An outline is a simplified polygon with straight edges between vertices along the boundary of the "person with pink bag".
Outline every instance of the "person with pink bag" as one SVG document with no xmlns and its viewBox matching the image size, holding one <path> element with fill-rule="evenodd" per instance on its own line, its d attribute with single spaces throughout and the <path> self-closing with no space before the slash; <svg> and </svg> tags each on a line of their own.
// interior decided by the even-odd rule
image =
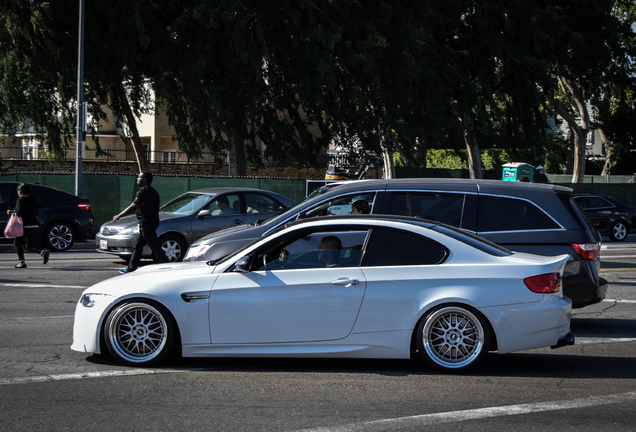
<svg viewBox="0 0 636 432">
<path fill-rule="evenodd" d="M 30 194 L 30 185 L 22 183 L 18 187 L 17 192 L 19 197 L 14 210 L 7 210 L 8 214 L 14 213 L 22 218 L 23 224 L 23 235 L 19 237 L 14 238 L 14 245 L 18 255 L 19 261 L 15 268 L 27 268 L 27 266 L 24 255 L 25 250 L 23 245 L 26 240 L 27 250 L 39 253 L 43 260 L 43 264 L 47 264 L 49 260 L 49 251 L 40 248 L 39 241 L 39 222 L 37 218 L 38 213 L 38 209 L 36 201 Z"/>
</svg>

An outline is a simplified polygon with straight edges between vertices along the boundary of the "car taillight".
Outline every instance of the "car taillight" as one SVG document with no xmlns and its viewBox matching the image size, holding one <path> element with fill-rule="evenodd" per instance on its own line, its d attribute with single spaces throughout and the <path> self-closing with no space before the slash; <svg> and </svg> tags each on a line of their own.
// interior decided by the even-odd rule
<svg viewBox="0 0 636 432">
<path fill-rule="evenodd" d="M 598 242 L 596 243 L 572 244 L 572 246 L 580 257 L 585 260 L 596 260 L 599 258 L 601 245 Z"/>
<path fill-rule="evenodd" d="M 524 279 L 524 282 L 529 289 L 533 292 L 538 293 L 553 293 L 557 292 L 561 289 L 562 279 L 560 273 L 550 273 L 529 277 Z"/>
<path fill-rule="evenodd" d="M 90 210 L 90 204 L 88 202 L 84 202 L 82 203 L 78 203 L 77 205 L 80 209 L 85 210 Z"/>
</svg>

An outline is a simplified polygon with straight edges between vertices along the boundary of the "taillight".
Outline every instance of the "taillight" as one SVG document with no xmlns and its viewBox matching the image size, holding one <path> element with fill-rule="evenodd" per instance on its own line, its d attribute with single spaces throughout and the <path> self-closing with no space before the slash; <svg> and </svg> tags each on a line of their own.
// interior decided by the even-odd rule
<svg viewBox="0 0 636 432">
<path fill-rule="evenodd" d="M 572 246 L 579 256 L 584 260 L 596 260 L 599 258 L 601 245 L 598 242 L 596 243 L 572 244 Z"/>
<path fill-rule="evenodd" d="M 88 202 L 84 202 L 82 203 L 78 203 L 77 205 L 80 209 L 85 210 L 90 210 L 90 204 Z"/>
<path fill-rule="evenodd" d="M 561 288 L 562 279 L 560 273 L 550 273 L 529 277 L 524 279 L 524 282 L 529 289 L 533 292 L 538 293 L 554 293 L 558 292 Z"/>
</svg>

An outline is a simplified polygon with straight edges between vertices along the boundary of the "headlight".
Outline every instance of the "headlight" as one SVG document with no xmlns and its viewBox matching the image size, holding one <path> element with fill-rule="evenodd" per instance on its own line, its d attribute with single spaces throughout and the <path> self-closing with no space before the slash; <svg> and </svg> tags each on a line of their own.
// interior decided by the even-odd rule
<svg viewBox="0 0 636 432">
<path fill-rule="evenodd" d="M 200 260 L 203 255 L 207 252 L 212 245 L 208 244 L 203 244 L 205 245 L 200 245 L 191 247 L 187 250 L 186 254 L 183 260 L 185 261 L 192 260 Z"/>
<path fill-rule="evenodd" d="M 135 235 L 133 236 L 139 235 L 139 226 L 137 225 L 132 225 L 128 227 L 123 229 L 118 233 L 121 235 Z"/>
<path fill-rule="evenodd" d="M 103 300 L 106 296 L 106 294 L 92 293 L 90 294 L 85 294 L 81 297 L 80 302 L 84 307 L 90 308 L 96 305 L 99 301 Z"/>
</svg>

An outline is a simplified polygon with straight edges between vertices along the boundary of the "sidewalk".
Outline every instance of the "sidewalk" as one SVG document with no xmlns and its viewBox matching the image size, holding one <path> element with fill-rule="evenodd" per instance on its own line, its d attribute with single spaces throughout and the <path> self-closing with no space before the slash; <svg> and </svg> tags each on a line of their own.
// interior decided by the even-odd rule
<svg viewBox="0 0 636 432">
<path fill-rule="evenodd" d="M 82 250 L 95 250 L 96 247 L 94 238 L 83 242 L 75 242 L 69 251 Z M 8 252 L 15 253 L 15 249 L 13 245 L 12 241 L 2 240 L 0 243 L 0 252 Z"/>
</svg>

